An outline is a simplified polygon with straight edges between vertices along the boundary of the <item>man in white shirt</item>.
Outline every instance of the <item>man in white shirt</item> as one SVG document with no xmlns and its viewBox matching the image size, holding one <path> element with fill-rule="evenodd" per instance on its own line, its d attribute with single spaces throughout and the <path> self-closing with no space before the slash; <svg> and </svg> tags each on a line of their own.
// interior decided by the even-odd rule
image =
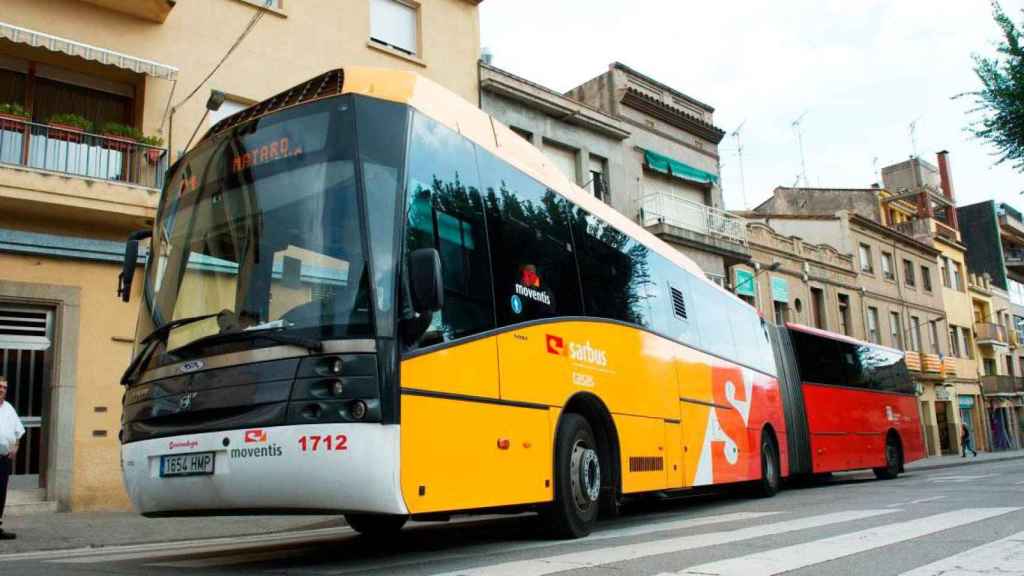
<svg viewBox="0 0 1024 576">
<path fill-rule="evenodd" d="M 25 434 L 25 430 L 14 408 L 6 399 L 8 383 L 5 376 L 0 375 L 0 526 L 2 525 L 2 517 L 5 504 L 8 481 L 19 446 L 20 439 Z M 10 540 L 15 538 L 14 533 L 6 532 L 0 527 L 0 536 L 0 540 Z"/>
</svg>

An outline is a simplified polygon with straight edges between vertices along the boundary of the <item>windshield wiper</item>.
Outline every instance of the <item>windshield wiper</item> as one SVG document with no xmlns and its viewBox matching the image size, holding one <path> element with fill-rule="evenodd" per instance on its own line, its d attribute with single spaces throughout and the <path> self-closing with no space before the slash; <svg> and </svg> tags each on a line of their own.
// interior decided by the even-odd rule
<svg viewBox="0 0 1024 576">
<path fill-rule="evenodd" d="M 318 353 L 323 351 L 322 341 L 316 339 L 280 332 L 286 328 L 280 327 L 266 329 L 236 330 L 207 335 L 190 342 L 169 353 L 175 355 L 182 351 L 210 344 L 239 341 L 253 340 L 261 338 L 284 344 L 302 347 L 309 351 Z"/>
<path fill-rule="evenodd" d="M 142 366 L 148 360 L 158 341 L 162 340 L 174 329 L 189 324 L 219 316 L 225 312 L 216 313 L 177 319 L 160 326 L 140 341 L 140 346 L 144 348 L 133 360 L 124 373 L 121 380 L 121 385 L 129 385 L 135 382 Z"/>
</svg>

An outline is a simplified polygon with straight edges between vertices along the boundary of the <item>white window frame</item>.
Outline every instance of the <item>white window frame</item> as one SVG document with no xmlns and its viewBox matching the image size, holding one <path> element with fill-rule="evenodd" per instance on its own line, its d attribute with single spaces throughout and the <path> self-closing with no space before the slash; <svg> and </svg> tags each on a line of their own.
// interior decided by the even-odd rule
<svg viewBox="0 0 1024 576">
<path fill-rule="evenodd" d="M 369 12 L 370 24 L 369 41 L 375 44 L 381 45 L 409 56 L 417 58 L 421 58 L 421 24 L 420 3 L 403 0 L 370 0 Z M 411 28 L 407 19 L 411 12 L 412 17 Z"/>
</svg>

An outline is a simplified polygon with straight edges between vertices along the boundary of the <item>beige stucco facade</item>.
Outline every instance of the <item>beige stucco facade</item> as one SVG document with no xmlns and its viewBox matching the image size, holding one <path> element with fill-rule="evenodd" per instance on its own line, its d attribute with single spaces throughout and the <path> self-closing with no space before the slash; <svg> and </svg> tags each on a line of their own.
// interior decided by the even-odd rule
<svg viewBox="0 0 1024 576">
<path fill-rule="evenodd" d="M 212 89 L 241 104 L 258 102 L 325 71 L 353 65 L 412 70 L 431 79 L 478 105 L 479 0 L 400 0 L 417 14 L 413 55 L 371 40 L 370 0 L 272 2 L 245 39 L 208 81 L 203 81 L 265 3 L 254 0 L 47 0 L 4 0 L 0 20 L 0 104 L 13 101 L 33 112 L 33 86 L 40 82 L 68 87 L 71 94 L 103 94 L 126 107 L 126 122 L 149 136 L 161 136 L 170 150 L 180 154 L 197 126 L 201 135 L 212 123 L 203 117 Z M 52 346 L 46 352 L 51 368 L 44 380 L 49 400 L 36 433 L 43 436 L 39 470 L 28 479 L 45 490 L 46 498 L 65 510 L 123 509 L 129 505 L 121 483 L 118 438 L 122 389 L 118 381 L 130 360 L 139 297 L 124 305 L 115 295 L 124 238 L 132 231 L 152 226 L 166 163 L 138 160 L 115 178 L 81 165 L 111 158 L 113 147 L 99 134 L 81 143 L 55 137 L 46 120 L 35 115 L 22 128 L 0 123 L 8 147 L 0 151 L 0 307 L 41 309 L 51 313 Z M 60 153 L 96 153 L 72 171 L 70 163 L 32 163 L 33 141 L 43 142 Z M 101 55 L 83 53 L 82 44 L 102 50 Z M 118 54 L 142 71 L 127 69 Z M 34 32 L 57 38 L 42 43 Z M 0 348 L 11 345 L 0 331 Z M 36 488 L 22 480 L 15 488 Z"/>
</svg>

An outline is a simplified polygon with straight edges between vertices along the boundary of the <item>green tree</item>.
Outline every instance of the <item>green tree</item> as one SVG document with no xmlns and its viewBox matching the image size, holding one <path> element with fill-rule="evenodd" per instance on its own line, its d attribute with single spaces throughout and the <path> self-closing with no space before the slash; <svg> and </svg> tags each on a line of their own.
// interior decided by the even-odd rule
<svg viewBox="0 0 1024 576">
<path fill-rule="evenodd" d="M 974 55 L 974 69 L 982 85 L 982 89 L 959 95 L 973 97 L 976 106 L 969 113 L 980 117 L 971 123 L 967 130 L 977 137 L 987 140 L 996 148 L 997 164 L 1010 161 L 1017 170 L 1024 172 L 1024 50 L 1021 30 L 1002 9 L 998 1 L 992 1 L 993 16 L 1003 35 L 997 47 L 995 56 Z"/>
</svg>

